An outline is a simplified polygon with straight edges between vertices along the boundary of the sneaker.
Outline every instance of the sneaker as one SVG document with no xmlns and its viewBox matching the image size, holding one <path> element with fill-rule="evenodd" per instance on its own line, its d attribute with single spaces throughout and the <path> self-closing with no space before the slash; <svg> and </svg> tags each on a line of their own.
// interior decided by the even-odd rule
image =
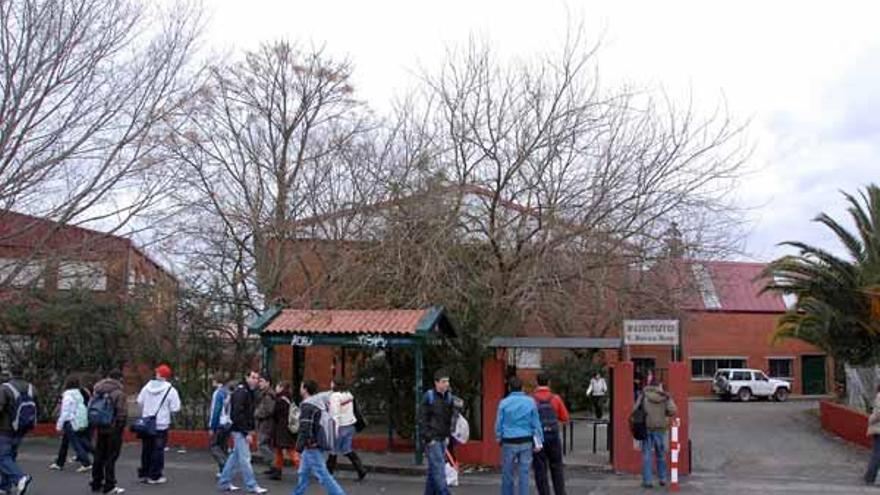
<svg viewBox="0 0 880 495">
<path fill-rule="evenodd" d="M 263 494 L 268 493 L 269 490 L 258 486 L 253 489 L 248 491 L 248 493 L 259 494 Z"/>
<path fill-rule="evenodd" d="M 106 492 L 103 493 L 108 494 L 121 494 L 125 493 L 126 489 L 120 487 L 116 487 L 111 490 L 112 491 Z"/>
<path fill-rule="evenodd" d="M 168 480 L 164 476 L 154 480 L 152 479 L 147 479 L 146 483 L 151 485 L 166 484 Z"/>
<path fill-rule="evenodd" d="M 92 469 L 91 465 L 85 466 L 87 465 L 83 465 L 76 469 L 76 472 L 79 473 L 83 473 L 90 472 Z"/>
<path fill-rule="evenodd" d="M 50 470 L 59 471 L 63 470 L 63 467 L 57 464 L 57 463 L 53 463 L 49 465 L 48 469 Z"/>
<path fill-rule="evenodd" d="M 240 490 L 240 488 L 234 485 L 230 484 L 229 486 L 225 487 L 220 487 L 220 491 L 223 492 L 235 492 L 239 490 Z"/>
<path fill-rule="evenodd" d="M 26 495 L 29 487 L 32 481 L 32 477 L 29 475 L 25 475 L 18 481 L 17 486 L 17 495 Z"/>
<path fill-rule="evenodd" d="M 659 480 L 659 485 L 662 486 L 666 486 L 666 481 L 664 480 Z"/>
</svg>

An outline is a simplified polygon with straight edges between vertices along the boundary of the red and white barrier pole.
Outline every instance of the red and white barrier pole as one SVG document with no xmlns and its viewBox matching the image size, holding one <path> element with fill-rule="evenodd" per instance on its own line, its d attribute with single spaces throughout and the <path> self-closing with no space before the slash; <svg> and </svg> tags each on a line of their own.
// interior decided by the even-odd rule
<svg viewBox="0 0 880 495">
<path fill-rule="evenodd" d="M 679 463 L 680 447 L 679 438 L 680 418 L 675 418 L 672 425 L 670 446 L 671 458 L 670 491 L 677 492 L 680 490 L 679 481 Z"/>
</svg>

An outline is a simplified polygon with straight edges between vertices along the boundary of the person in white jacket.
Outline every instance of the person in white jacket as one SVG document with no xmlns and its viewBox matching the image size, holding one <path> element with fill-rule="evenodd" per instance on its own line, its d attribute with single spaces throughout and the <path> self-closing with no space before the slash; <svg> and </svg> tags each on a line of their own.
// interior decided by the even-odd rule
<svg viewBox="0 0 880 495">
<path fill-rule="evenodd" d="M 56 431 L 60 432 L 62 436 L 57 458 L 55 462 L 48 467 L 52 470 L 62 470 L 66 461 L 69 444 L 74 448 L 76 459 L 81 465 L 76 472 L 86 472 L 91 470 L 91 459 L 83 439 L 79 433 L 83 431 L 88 427 L 87 410 L 84 397 L 80 391 L 80 380 L 75 377 L 69 377 L 65 383 L 59 416 L 56 423 Z"/>
<path fill-rule="evenodd" d="M 327 467 L 331 474 L 336 470 L 337 458 L 340 454 L 348 457 L 358 474 L 359 481 L 364 479 L 367 473 L 358 455 L 353 449 L 353 437 L 356 431 L 356 426 L 357 421 L 355 399 L 342 378 L 336 377 L 331 384 L 332 392 L 329 397 L 329 413 L 333 417 L 337 430 L 335 447 L 333 453 L 328 456 Z"/>
<path fill-rule="evenodd" d="M 604 403 L 608 388 L 606 381 L 598 371 L 594 375 L 586 392 L 592 403 L 596 420 L 597 419 L 602 419 L 604 415 Z"/>
<path fill-rule="evenodd" d="M 181 408 L 181 404 L 178 392 L 169 381 L 172 375 L 172 370 L 168 365 L 162 364 L 156 368 L 156 378 L 148 382 L 140 392 L 137 398 L 137 402 L 142 408 L 141 417 L 156 416 L 156 436 L 142 436 L 142 445 L 141 464 L 137 474 L 142 482 L 149 484 L 164 484 L 168 480 L 163 476 L 164 464 L 164 452 L 167 441 L 168 432 L 173 414 L 179 412 Z"/>
</svg>

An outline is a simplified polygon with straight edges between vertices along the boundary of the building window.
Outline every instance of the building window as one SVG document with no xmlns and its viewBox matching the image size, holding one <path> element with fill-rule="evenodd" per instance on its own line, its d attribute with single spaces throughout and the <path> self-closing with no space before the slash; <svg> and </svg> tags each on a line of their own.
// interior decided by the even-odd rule
<svg viewBox="0 0 880 495">
<path fill-rule="evenodd" d="M 68 290 L 77 288 L 82 289 L 98 291 L 105 291 L 107 288 L 107 274 L 103 262 L 86 262 L 78 261 L 76 262 L 60 262 L 58 273 L 59 274 L 58 289 L 63 290 Z"/>
<path fill-rule="evenodd" d="M 769 364 L 769 376 L 773 378 L 784 378 L 791 379 L 793 376 L 793 358 L 772 358 L 768 360 Z"/>
<path fill-rule="evenodd" d="M 515 365 L 517 369 L 541 369 L 542 361 L 541 349 L 512 348 L 508 350 L 508 365 Z"/>
<path fill-rule="evenodd" d="M 733 368 L 744 368 L 746 365 L 746 360 L 743 358 L 734 358 L 721 357 L 717 358 L 691 358 L 692 370 L 692 380 L 703 380 L 712 379 L 718 369 Z"/>
<path fill-rule="evenodd" d="M 19 270 L 9 282 L 10 287 L 20 288 L 32 286 L 38 288 L 44 288 L 44 279 L 43 275 L 45 264 L 41 261 L 24 261 L 20 259 L 8 258 L 0 258 L 0 284 L 11 276 L 14 271 Z"/>
</svg>

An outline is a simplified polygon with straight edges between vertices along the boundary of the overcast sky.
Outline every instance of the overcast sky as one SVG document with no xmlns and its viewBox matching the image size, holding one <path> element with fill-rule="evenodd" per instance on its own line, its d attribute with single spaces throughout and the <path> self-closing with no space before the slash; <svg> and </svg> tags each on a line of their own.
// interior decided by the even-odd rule
<svg viewBox="0 0 880 495">
<path fill-rule="evenodd" d="M 756 148 L 737 196 L 747 208 L 752 229 L 747 244 L 748 258 L 764 261 L 782 253 L 774 244 L 785 239 L 798 239 L 835 249 L 832 239 L 809 220 L 822 210 L 840 216 L 844 204 L 838 190 L 854 191 L 866 183 L 880 180 L 880 2 L 823 2 L 817 6 L 803 2 L 763 1 L 718 2 L 545 0 L 540 2 L 507 0 L 384 1 L 209 0 L 209 46 L 222 52 L 254 48 L 261 42 L 280 38 L 322 45 L 334 56 L 349 58 L 354 63 L 356 92 L 379 112 L 387 110 L 394 97 L 412 87 L 419 66 L 429 70 L 441 61 L 445 48 L 466 43 L 470 35 L 489 42 L 505 55 L 523 56 L 552 49 L 563 38 L 568 19 L 583 22 L 588 36 L 602 44 L 598 65 L 604 86 L 628 82 L 686 99 L 690 95 L 708 113 L 723 97 L 735 118 L 751 121 L 749 135 Z"/>
</svg>

